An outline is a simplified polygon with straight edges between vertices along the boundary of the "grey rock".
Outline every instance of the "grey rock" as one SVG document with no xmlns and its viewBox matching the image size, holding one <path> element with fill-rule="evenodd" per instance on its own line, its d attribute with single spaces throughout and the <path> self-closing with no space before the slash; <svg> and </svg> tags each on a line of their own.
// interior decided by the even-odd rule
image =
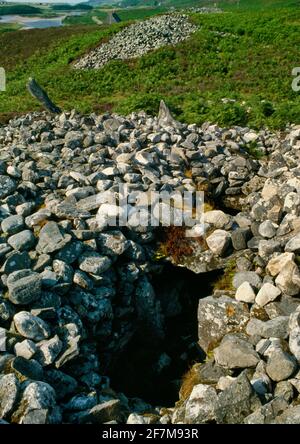
<svg viewBox="0 0 300 444">
<path fill-rule="evenodd" d="M 20 391 L 19 382 L 14 374 L 10 373 L 11 374 L 3 375 L 0 379 L 0 418 L 2 419 L 6 418 L 11 414 L 15 407 L 17 402 L 18 396 Z"/>
<path fill-rule="evenodd" d="M 185 423 L 190 424 L 199 424 L 208 422 L 215 421 L 216 417 L 216 413 L 215 413 L 217 401 L 218 399 L 216 390 L 212 387 L 207 385 L 202 384 L 198 384 L 194 386 L 192 391 L 185 405 Z"/>
<path fill-rule="evenodd" d="M 259 355 L 255 351 L 253 347 L 250 343 L 243 339 L 235 335 L 225 335 L 221 343 L 218 347 L 214 349 L 214 356 L 217 364 L 230 369 L 255 367 L 259 361 Z"/>
<path fill-rule="evenodd" d="M 229 387 L 219 394 L 216 409 L 216 417 L 218 423 L 226 423 L 230 424 L 235 423 L 242 423 L 246 416 L 250 415 L 252 413 L 257 409 L 261 407 L 261 403 L 258 397 L 252 387 L 246 374 L 244 370 Z"/>
<path fill-rule="evenodd" d="M 199 300 L 198 311 L 198 330 L 199 344 L 206 352 L 214 348 L 225 335 L 232 332 L 242 331 L 244 330 L 249 319 L 249 313 L 247 305 L 225 296 L 218 298 L 214 298 L 213 295 Z"/>
<path fill-rule="evenodd" d="M 34 316 L 29 313 L 24 311 L 19 311 L 14 317 L 14 323 L 17 330 L 20 334 L 26 338 L 31 339 L 34 341 L 38 341 L 46 339 L 50 336 L 50 329 L 48 325 L 43 320 L 38 317 Z"/>
<path fill-rule="evenodd" d="M 35 301 L 40 298 L 41 294 L 41 279 L 39 274 L 31 271 L 32 270 L 19 270 L 21 271 L 16 271 L 10 274 L 7 279 L 7 284 L 9 292 L 9 299 L 12 303 L 16 304 L 25 305 Z"/>
<path fill-rule="evenodd" d="M 110 259 L 106 256 L 102 256 L 99 254 L 95 252 L 86 252 L 80 257 L 79 264 L 79 269 L 85 272 L 97 275 L 100 275 L 109 269 L 112 263 Z"/>
<path fill-rule="evenodd" d="M 23 229 L 24 225 L 24 219 L 22 216 L 18 215 L 12 215 L 14 216 L 10 216 L 2 221 L 1 224 L 1 228 L 3 232 L 4 233 L 10 235 L 15 234 Z"/>
<path fill-rule="evenodd" d="M 239 272 L 234 275 L 233 281 L 233 285 L 235 289 L 239 288 L 242 283 L 247 282 L 253 287 L 257 289 L 259 289 L 261 285 L 261 278 L 254 272 L 248 271 L 246 272 Z"/>
<path fill-rule="evenodd" d="M 39 240 L 36 249 L 39 253 L 43 253 L 48 254 L 60 250 L 67 244 L 71 241 L 71 234 L 64 234 L 56 222 L 48 222 L 41 230 L 39 236 Z"/>
<path fill-rule="evenodd" d="M 255 318 L 250 319 L 247 325 L 246 330 L 247 334 L 251 336 L 256 335 L 260 336 L 264 338 L 281 338 L 285 339 L 288 335 L 288 321 L 290 319 L 286 316 L 280 316 L 276 318 L 265 322 Z"/>
<path fill-rule="evenodd" d="M 15 250 L 21 251 L 25 250 L 29 250 L 34 247 L 35 243 L 35 238 L 31 231 L 29 230 L 23 230 L 25 231 L 21 231 L 21 232 L 9 237 L 7 241 L 10 246 Z"/>
<path fill-rule="evenodd" d="M 290 355 L 282 350 L 278 349 L 271 354 L 267 362 L 266 371 L 269 377 L 274 381 L 278 382 L 287 379 L 295 372 L 297 368 L 297 364 L 295 358 Z"/>
</svg>

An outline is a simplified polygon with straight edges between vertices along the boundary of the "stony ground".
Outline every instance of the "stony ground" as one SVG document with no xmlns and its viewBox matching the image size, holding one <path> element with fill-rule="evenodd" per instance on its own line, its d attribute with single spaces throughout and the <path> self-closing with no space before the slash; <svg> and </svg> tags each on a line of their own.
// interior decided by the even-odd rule
<svg viewBox="0 0 300 444">
<path fill-rule="evenodd" d="M 0 127 L 0 350 L 0 421 L 19 423 L 104 423 L 109 422 L 154 423 L 300 423 L 300 408 L 298 400 L 300 389 L 300 299 L 299 253 L 300 249 L 300 175 L 299 162 L 300 128 L 292 126 L 283 134 L 273 134 L 266 130 L 255 132 L 247 128 L 222 129 L 215 125 L 181 125 L 173 120 L 163 105 L 158 119 L 140 113 L 126 117 L 113 115 L 81 116 L 72 111 L 53 118 L 43 114 L 32 114 L 13 120 L 6 126 Z M 190 241 L 193 253 L 178 262 L 199 274 L 234 263 L 231 279 L 227 286 L 200 300 L 198 316 L 199 346 L 207 355 L 205 364 L 196 364 L 181 390 L 176 406 L 163 409 L 114 391 L 102 365 L 123 350 L 136 330 L 143 337 L 161 341 L 165 336 L 165 323 L 170 314 L 163 296 L 152 287 L 152 274 L 162 266 L 155 261 L 156 229 L 136 227 L 132 204 L 128 208 L 132 215 L 126 227 L 108 227 L 109 220 L 120 210 L 114 205 L 101 202 L 104 190 L 116 191 L 120 183 L 126 183 L 131 191 L 161 191 L 205 189 L 211 200 L 235 209 L 230 211 L 208 208 L 205 214 L 205 242 Z M 161 359 L 160 365 L 172 365 L 169 359 Z M 165 215 L 163 203 L 162 208 L 161 221 Z"/>
<path fill-rule="evenodd" d="M 155 17 L 148 20 L 135 23 L 119 32 L 108 42 L 103 44 L 80 59 L 74 66 L 78 69 L 99 69 L 113 59 L 129 59 L 139 57 L 150 51 L 166 45 L 174 45 L 188 38 L 190 34 L 196 31 L 197 27 L 192 24 L 187 16 L 182 14 L 173 14 Z"/>
</svg>

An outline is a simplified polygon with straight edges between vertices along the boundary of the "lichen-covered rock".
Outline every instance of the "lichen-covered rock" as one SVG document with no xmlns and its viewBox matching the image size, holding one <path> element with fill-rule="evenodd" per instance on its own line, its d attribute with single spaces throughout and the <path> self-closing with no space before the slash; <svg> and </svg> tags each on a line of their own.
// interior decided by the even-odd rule
<svg viewBox="0 0 300 444">
<path fill-rule="evenodd" d="M 228 423 L 226 424 L 242 423 L 245 417 L 253 413 L 256 409 L 261 407 L 261 403 L 258 397 L 252 387 L 246 374 L 244 370 L 230 386 L 219 394 L 216 409 L 216 418 L 218 423 Z"/>
<path fill-rule="evenodd" d="M 218 347 L 214 349 L 214 356 L 217 364 L 229 369 L 255 367 L 259 361 L 259 355 L 255 351 L 252 344 L 241 338 L 236 335 L 228 335 L 230 334 L 224 336 L 221 343 Z"/>
<path fill-rule="evenodd" d="M 211 296 L 199 300 L 198 309 L 198 334 L 200 346 L 206 351 L 215 347 L 226 334 L 244 330 L 249 319 L 249 313 L 247 305 L 225 296 L 218 298 Z"/>
</svg>

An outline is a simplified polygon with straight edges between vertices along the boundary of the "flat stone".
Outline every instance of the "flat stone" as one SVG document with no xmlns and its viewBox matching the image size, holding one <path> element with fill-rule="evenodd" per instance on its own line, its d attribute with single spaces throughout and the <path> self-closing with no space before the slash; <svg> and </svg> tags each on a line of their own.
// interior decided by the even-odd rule
<svg viewBox="0 0 300 444">
<path fill-rule="evenodd" d="M 43 253 L 47 254 L 55 252 L 60 250 L 67 244 L 71 241 L 71 234 L 64 234 L 57 223 L 51 221 L 46 224 L 41 230 L 39 236 L 39 241 L 37 245 L 36 249 L 40 254 Z"/>
<path fill-rule="evenodd" d="M 229 369 L 244 368 L 250 368 L 256 366 L 260 359 L 258 354 L 254 349 L 252 344 L 241 338 L 235 335 L 226 335 L 222 340 L 221 344 L 216 348 L 214 350 L 214 356 L 217 364 L 224 367 Z"/>
</svg>

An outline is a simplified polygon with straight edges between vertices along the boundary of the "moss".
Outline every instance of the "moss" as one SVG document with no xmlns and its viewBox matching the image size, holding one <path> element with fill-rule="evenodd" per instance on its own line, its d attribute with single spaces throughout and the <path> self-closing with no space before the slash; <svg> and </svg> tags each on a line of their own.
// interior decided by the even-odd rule
<svg viewBox="0 0 300 444">
<path fill-rule="evenodd" d="M 213 291 L 219 290 L 230 291 L 234 291 L 233 283 L 232 283 L 234 275 L 236 271 L 236 261 L 234 260 L 230 260 L 232 261 L 229 261 L 224 271 L 224 273 L 221 277 L 217 279 L 213 286 Z"/>
</svg>

